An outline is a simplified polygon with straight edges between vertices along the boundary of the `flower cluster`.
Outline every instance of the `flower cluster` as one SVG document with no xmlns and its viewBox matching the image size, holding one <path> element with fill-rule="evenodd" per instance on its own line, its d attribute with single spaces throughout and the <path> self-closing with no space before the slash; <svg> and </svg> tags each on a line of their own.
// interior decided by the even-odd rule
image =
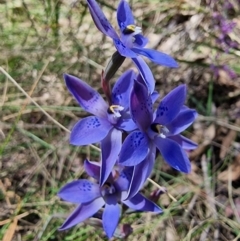
<svg viewBox="0 0 240 241">
<path fill-rule="evenodd" d="M 222 3 L 218 1 L 213 1 L 213 5 L 214 9 L 212 16 L 215 32 L 216 30 L 216 42 L 219 47 L 226 53 L 229 53 L 231 50 L 240 48 L 239 47 L 239 43 L 232 39 L 232 38 L 231 34 L 234 33 L 234 30 L 236 26 L 236 22 L 232 20 L 228 13 L 236 11 L 234 9 L 234 8 L 233 4 L 229 1 L 228 0 L 223 3 Z M 215 64 L 216 65 L 211 65 L 211 68 L 215 76 L 215 77 L 219 77 L 219 71 L 222 70 L 226 72 L 231 79 L 236 79 L 237 75 L 233 69 L 231 69 L 229 65 L 225 64 L 224 65 L 218 64 L 219 65 Z M 214 57 L 214 62 L 219 62 L 220 56 L 218 52 Z"/>
<path fill-rule="evenodd" d="M 118 35 L 95 0 L 87 0 L 88 7 L 97 28 L 104 34 L 112 39 L 117 51 L 113 55 L 101 77 L 101 82 L 106 100 L 93 88 L 81 79 L 68 74 L 64 75 L 67 88 L 82 108 L 91 115 L 78 121 L 73 128 L 70 135 L 70 144 L 78 146 L 100 143 L 101 151 L 101 162 L 97 163 L 85 160 L 84 167 L 87 174 L 97 181 L 93 182 L 83 179 L 70 182 L 59 191 L 59 196 L 66 201 L 78 204 L 76 208 L 59 229 L 65 230 L 91 217 L 97 217 L 101 219 L 104 230 L 109 238 L 113 236 L 120 220 L 121 212 L 119 202 L 133 210 L 161 213 L 162 209 L 138 192 L 153 170 L 156 157 L 161 154 L 165 161 L 176 170 L 186 173 L 191 172 L 191 165 L 185 150 L 195 149 L 196 144 L 180 134 L 194 121 L 197 115 L 196 111 L 188 108 L 184 104 L 187 93 L 186 85 L 180 85 L 162 98 L 156 110 L 153 106 L 159 96 L 155 89 L 155 82 L 151 71 L 140 55 L 146 56 L 155 63 L 170 67 L 177 67 L 176 61 L 168 55 L 145 47 L 148 41 L 142 34 L 141 28 L 135 25 L 135 21 L 128 3 L 124 0 L 120 1 L 117 11 L 117 19 L 121 34 Z M 130 69 L 123 73 L 111 89 L 110 80 L 126 58 L 131 58 L 138 69 L 138 73 Z M 104 206 L 104 211 L 99 214 Z"/>
</svg>

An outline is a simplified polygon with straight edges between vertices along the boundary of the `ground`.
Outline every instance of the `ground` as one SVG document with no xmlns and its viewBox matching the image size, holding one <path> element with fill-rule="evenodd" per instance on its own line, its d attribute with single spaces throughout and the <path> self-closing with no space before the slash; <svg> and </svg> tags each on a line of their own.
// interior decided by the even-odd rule
<svg viewBox="0 0 240 241">
<path fill-rule="evenodd" d="M 69 181 L 86 176 L 83 169 L 83 159 L 99 160 L 99 152 L 89 147 L 76 147 L 69 144 L 69 132 L 76 121 L 87 115 L 78 105 L 67 90 L 63 80 L 63 73 L 73 74 L 86 81 L 102 93 L 100 82 L 101 72 L 114 51 L 113 43 L 98 31 L 91 18 L 85 0 L 68 1 L 64 0 L 0 0 L 0 94 L 0 241 L 30 241 L 107 240 L 101 228 L 86 224 L 81 224 L 70 230 L 62 232 L 57 230 L 74 206 L 61 200 L 57 196 L 58 190 Z M 188 153 L 192 164 L 192 172 L 187 175 L 178 173 L 169 167 L 161 158 L 157 159 L 151 179 L 167 190 L 156 202 L 165 210 L 163 215 L 155 215 L 148 213 L 134 213 L 124 216 L 121 223 L 129 223 L 134 231 L 126 240 L 148 240 L 185 241 L 206 240 L 235 241 L 240 240 L 240 103 L 240 69 L 239 65 L 240 47 L 240 4 L 238 0 L 214 1 L 133 0 L 129 1 L 138 25 L 142 27 L 144 35 L 149 38 L 148 46 L 171 55 L 179 62 L 179 68 L 171 69 L 159 66 L 146 60 L 153 72 L 156 82 L 156 88 L 162 97 L 177 85 L 184 83 L 188 86 L 188 97 L 186 105 L 196 109 L 199 115 L 196 121 L 184 134 L 198 143 L 198 149 Z M 110 22 L 117 26 L 115 12 L 118 1 L 99 1 Z M 142 191 L 147 196 L 158 189 L 154 184 L 147 182 Z M 114 79 L 132 65 L 130 60 L 126 60 Z M 233 21 L 234 28 L 229 27 Z"/>
</svg>

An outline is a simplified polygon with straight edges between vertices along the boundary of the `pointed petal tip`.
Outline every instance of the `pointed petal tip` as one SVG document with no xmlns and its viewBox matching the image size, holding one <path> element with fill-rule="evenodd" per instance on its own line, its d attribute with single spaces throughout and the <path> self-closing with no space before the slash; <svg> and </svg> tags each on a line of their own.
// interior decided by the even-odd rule
<svg viewBox="0 0 240 241">
<path fill-rule="evenodd" d="M 188 158 L 188 160 L 185 159 L 185 165 L 181 165 L 181 167 L 177 166 L 178 165 L 172 166 L 175 170 L 176 170 L 181 172 L 185 174 L 189 174 L 191 171 L 191 164 Z"/>
<path fill-rule="evenodd" d="M 195 109 L 193 112 L 194 117 L 194 121 L 198 116 L 198 113 Z"/>
<path fill-rule="evenodd" d="M 156 213 L 157 214 L 162 214 L 163 212 L 163 211 L 160 207 L 159 208 L 156 204 L 152 212 Z"/>
<path fill-rule="evenodd" d="M 58 229 L 58 231 L 63 231 L 67 229 L 66 227 L 65 229 L 63 225 L 61 225 Z"/>
<path fill-rule="evenodd" d="M 174 68 L 179 68 L 179 64 L 174 60 L 173 60 L 169 67 Z"/>
<path fill-rule="evenodd" d="M 63 77 L 64 79 L 66 84 L 67 84 L 72 81 L 76 81 L 78 78 L 72 75 L 65 73 L 64 72 Z"/>
<path fill-rule="evenodd" d="M 75 140 L 75 137 L 71 137 L 73 136 L 70 134 L 69 143 L 74 146 L 78 146 L 78 144 Z"/>
<path fill-rule="evenodd" d="M 176 89 L 182 89 L 182 91 L 187 92 L 187 85 L 185 84 L 181 84 L 175 88 Z M 174 89 L 173 89 L 173 90 L 174 90 Z"/>
<path fill-rule="evenodd" d="M 188 166 L 187 164 L 187 167 L 184 173 L 188 174 L 191 173 L 191 165 L 190 161 Z"/>
</svg>

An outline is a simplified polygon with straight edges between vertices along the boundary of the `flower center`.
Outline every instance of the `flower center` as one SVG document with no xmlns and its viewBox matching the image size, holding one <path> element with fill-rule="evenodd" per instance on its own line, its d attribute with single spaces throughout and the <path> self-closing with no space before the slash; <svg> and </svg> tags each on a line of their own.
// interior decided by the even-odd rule
<svg viewBox="0 0 240 241">
<path fill-rule="evenodd" d="M 121 40 L 125 46 L 129 47 L 127 48 L 132 48 L 134 46 L 135 38 L 134 36 L 138 34 L 142 33 L 142 28 L 134 25 L 128 25 L 122 32 L 121 36 Z"/>
<path fill-rule="evenodd" d="M 166 126 L 165 126 L 158 124 L 152 124 L 151 126 L 151 130 L 155 132 L 156 134 L 157 132 L 159 136 L 163 138 L 167 138 L 166 137 L 169 132 L 169 131 Z"/>
<path fill-rule="evenodd" d="M 111 105 L 108 109 L 108 113 L 111 114 L 113 114 L 115 118 L 117 118 L 121 117 L 120 111 L 124 110 L 124 107 L 123 107 L 119 105 Z"/>
<path fill-rule="evenodd" d="M 123 33 L 127 35 L 131 34 L 133 36 L 137 34 L 142 33 L 142 28 L 135 25 L 128 25 L 123 31 Z"/>
<path fill-rule="evenodd" d="M 106 196 L 114 194 L 116 191 L 115 187 L 109 183 L 105 183 L 102 187 L 101 189 L 101 193 L 103 197 Z"/>
</svg>

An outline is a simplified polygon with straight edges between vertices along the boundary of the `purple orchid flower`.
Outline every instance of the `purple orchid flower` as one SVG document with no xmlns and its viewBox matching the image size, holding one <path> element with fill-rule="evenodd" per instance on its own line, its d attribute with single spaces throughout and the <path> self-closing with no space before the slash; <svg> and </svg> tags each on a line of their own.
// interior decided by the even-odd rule
<svg viewBox="0 0 240 241">
<path fill-rule="evenodd" d="M 135 81 L 133 90 L 132 90 L 130 98 L 130 109 L 132 117 L 139 129 L 129 134 L 123 143 L 121 151 L 119 155 L 119 164 L 126 166 L 134 166 L 133 174 L 128 195 L 130 197 L 136 193 L 151 173 L 155 161 L 156 149 L 158 149 L 167 163 L 172 167 L 177 170 L 185 173 L 189 173 L 191 169 L 191 165 L 184 149 L 192 149 L 196 148 L 196 144 L 179 134 L 183 131 L 194 121 L 197 116 L 196 111 L 188 108 L 183 105 L 186 98 L 186 85 L 180 85 L 163 98 L 155 113 L 153 113 L 152 101 L 151 96 L 149 96 L 145 86 L 138 81 Z"/>
<path fill-rule="evenodd" d="M 154 89 L 155 83 L 153 76 L 148 66 L 142 58 L 137 55 L 142 55 L 148 58 L 155 63 L 165 66 L 174 68 L 179 67 L 177 63 L 173 58 L 166 54 L 152 49 L 144 48 L 149 40 L 141 34 L 141 28 L 136 26 L 134 18 L 131 10 L 129 4 L 125 0 L 121 0 L 118 7 L 117 12 L 117 19 L 119 27 L 121 31 L 120 38 L 113 27 L 108 20 L 95 0 L 87 0 L 87 1 L 91 15 L 96 26 L 101 32 L 112 39 L 117 50 L 121 56 L 127 57 L 132 59 L 136 66 L 139 70 L 148 88 L 150 93 L 152 93 Z"/>
<path fill-rule="evenodd" d="M 68 89 L 78 102 L 81 107 L 86 111 L 94 115 L 82 119 L 76 123 L 71 132 L 70 137 L 70 143 L 77 146 L 86 145 L 98 142 L 101 142 L 101 160 L 102 160 L 100 180 L 101 186 L 105 182 L 111 172 L 114 165 L 115 164 L 122 145 L 122 131 L 130 131 L 136 129 L 136 125 L 132 120 L 129 111 L 129 101 L 130 93 L 135 75 L 134 71 L 128 70 L 117 81 L 112 90 L 111 99 L 111 103 L 106 103 L 99 93 L 86 83 L 76 77 L 65 74 L 64 77 Z"/>
<path fill-rule="evenodd" d="M 104 206 L 104 209 L 102 217 L 103 227 L 109 239 L 113 236 L 119 221 L 121 214 L 121 210 L 118 202 L 122 202 L 130 208 L 134 210 L 147 211 L 158 213 L 162 212 L 161 208 L 139 193 L 130 199 L 125 200 L 129 184 L 129 179 L 132 174 L 132 167 L 119 173 L 118 171 L 114 170 L 109 176 L 106 183 L 103 186 L 84 179 L 71 182 L 67 184 L 60 190 L 58 194 L 63 200 L 74 203 L 79 204 L 77 208 L 70 215 L 60 228 L 60 230 L 65 230 L 91 217 L 95 214 Z M 86 160 L 84 166 L 87 174 L 95 179 L 99 180 L 100 168 L 98 163 L 91 162 Z"/>
</svg>

